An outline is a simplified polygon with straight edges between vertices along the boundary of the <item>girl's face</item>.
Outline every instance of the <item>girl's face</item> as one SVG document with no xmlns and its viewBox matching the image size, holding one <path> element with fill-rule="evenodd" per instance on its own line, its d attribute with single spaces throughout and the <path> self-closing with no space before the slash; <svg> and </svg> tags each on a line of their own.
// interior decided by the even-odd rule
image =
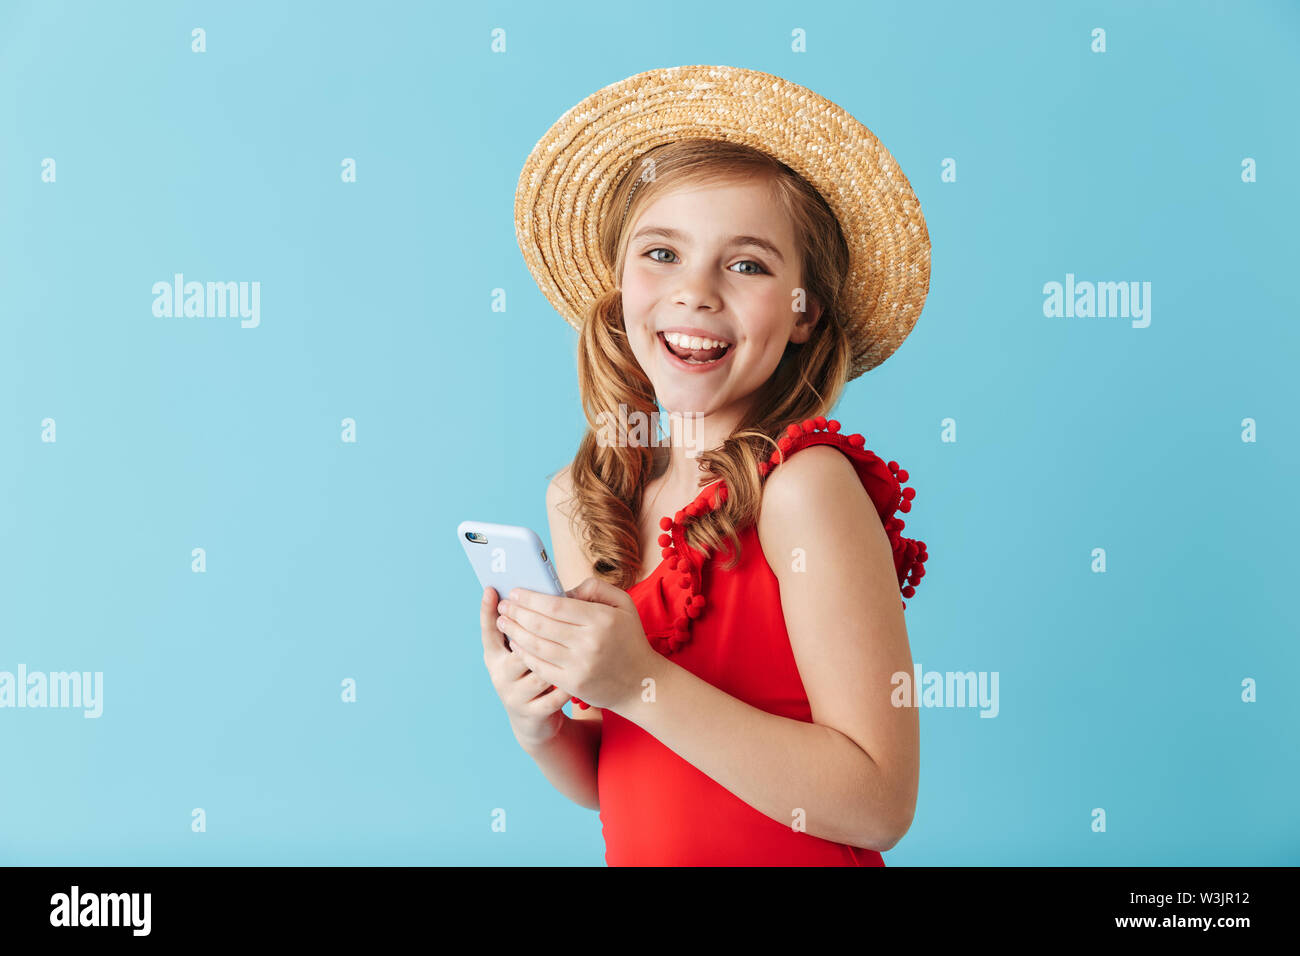
<svg viewBox="0 0 1300 956">
<path fill-rule="evenodd" d="M 682 188 L 668 191 L 641 212 L 631 228 L 621 283 L 625 326 L 634 355 L 652 383 L 660 403 L 668 412 L 693 412 L 703 415 L 728 410 L 737 415 L 748 399 L 772 375 L 788 343 L 806 342 L 822 310 L 809 300 L 806 312 L 794 311 L 795 291 L 801 287 L 801 271 L 791 222 L 773 199 L 767 182 Z M 694 366 L 674 356 L 663 333 L 673 332 L 729 344 L 721 360 Z"/>
</svg>

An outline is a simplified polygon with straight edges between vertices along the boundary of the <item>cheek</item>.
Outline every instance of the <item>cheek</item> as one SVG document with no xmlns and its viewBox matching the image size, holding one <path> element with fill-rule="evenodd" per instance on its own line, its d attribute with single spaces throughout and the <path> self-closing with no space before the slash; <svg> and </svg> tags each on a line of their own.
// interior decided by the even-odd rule
<svg viewBox="0 0 1300 956">
<path fill-rule="evenodd" d="M 644 369 L 653 355 L 649 319 L 653 312 L 655 299 L 651 284 L 644 275 L 631 268 L 626 268 L 620 288 L 625 327 L 628 333 L 631 350 Z"/>
<path fill-rule="evenodd" d="M 778 286 L 774 283 L 770 288 L 755 291 L 745 304 L 744 309 L 748 319 L 747 324 L 753 340 L 763 348 L 783 349 L 788 342 L 791 330 L 797 316 L 792 310 L 793 298 L 783 286 Z"/>
<path fill-rule="evenodd" d="M 638 306 L 650 301 L 654 294 L 654 283 L 652 277 L 634 263 L 630 263 L 625 266 L 621 288 L 623 296 L 625 311 L 636 311 Z"/>
<path fill-rule="evenodd" d="M 755 291 L 755 307 L 769 317 L 774 324 L 781 325 L 793 317 L 792 306 L 794 300 L 793 291 L 794 287 L 780 282 L 770 282 Z"/>
</svg>

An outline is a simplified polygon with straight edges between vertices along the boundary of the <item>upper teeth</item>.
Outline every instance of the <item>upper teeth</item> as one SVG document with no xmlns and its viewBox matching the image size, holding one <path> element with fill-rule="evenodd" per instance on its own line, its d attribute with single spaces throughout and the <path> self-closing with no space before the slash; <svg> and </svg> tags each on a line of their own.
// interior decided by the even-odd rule
<svg viewBox="0 0 1300 956">
<path fill-rule="evenodd" d="M 664 338 L 673 345 L 679 348 L 695 350 L 710 349 L 722 347 L 729 347 L 732 343 L 704 338 L 689 336 L 674 332 L 663 332 Z"/>
</svg>

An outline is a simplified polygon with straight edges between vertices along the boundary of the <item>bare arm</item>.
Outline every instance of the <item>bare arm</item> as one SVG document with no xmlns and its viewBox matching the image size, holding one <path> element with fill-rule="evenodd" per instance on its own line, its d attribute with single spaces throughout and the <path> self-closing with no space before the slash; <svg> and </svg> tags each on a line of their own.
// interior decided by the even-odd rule
<svg viewBox="0 0 1300 956">
<path fill-rule="evenodd" d="M 850 462 L 835 449 L 808 448 L 773 471 L 765 489 L 759 525 L 761 543 L 780 585 L 787 630 L 812 710 L 813 723 L 773 715 L 729 695 L 664 657 L 656 660 L 654 703 L 635 696 L 618 711 L 728 790 L 770 818 L 787 825 L 802 822 L 805 832 L 826 839 L 881 851 L 891 849 L 909 829 L 915 808 L 918 773 L 918 719 L 914 709 L 891 705 L 892 674 L 911 671 L 910 653 L 888 537 Z M 794 548 L 804 549 L 808 570 L 793 571 L 788 558 Z"/>
<path fill-rule="evenodd" d="M 592 707 L 584 711 L 574 705 L 573 717 L 566 717 L 559 732 L 546 743 L 523 747 L 557 790 L 576 803 L 589 809 L 598 810 L 597 764 L 602 728 L 601 709 Z M 554 563 L 562 585 L 566 590 L 574 587 L 593 570 L 572 536 L 566 508 L 572 505 L 567 466 L 548 485 L 546 500 Z"/>
<path fill-rule="evenodd" d="M 566 718 L 557 734 L 546 743 L 523 748 L 535 761 L 546 778 L 564 795 L 574 802 L 588 809 L 599 810 L 597 782 L 597 759 L 602 725 L 600 720 Z"/>
</svg>

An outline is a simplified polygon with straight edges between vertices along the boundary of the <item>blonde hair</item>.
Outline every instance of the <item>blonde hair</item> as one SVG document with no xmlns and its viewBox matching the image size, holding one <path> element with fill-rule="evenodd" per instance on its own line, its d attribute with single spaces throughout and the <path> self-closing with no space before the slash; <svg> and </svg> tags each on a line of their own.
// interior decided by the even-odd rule
<svg viewBox="0 0 1300 956">
<path fill-rule="evenodd" d="M 790 424 L 830 413 L 849 378 L 853 351 L 836 305 L 848 268 L 849 252 L 835 217 L 819 193 L 787 165 L 746 145 L 706 139 L 688 139 L 650 149 L 623 177 L 612 192 L 609 215 L 600 223 L 600 252 L 620 282 L 627 250 L 627 227 L 656 196 L 674 187 L 741 181 L 769 183 L 774 200 L 787 212 L 793 225 L 807 300 L 824 308 L 808 342 L 788 345 L 775 371 L 756 394 L 744 418 L 721 446 L 699 453 L 696 459 L 703 471 L 700 486 L 723 477 L 728 490 L 726 501 L 686 523 L 686 540 L 692 547 L 716 550 L 731 542 L 730 570 L 740 559 L 739 531 L 757 521 L 761 496 L 760 464 L 777 448 L 777 440 Z M 653 386 L 632 352 L 624 325 L 621 290 L 615 289 L 597 299 L 585 317 L 579 337 L 577 360 L 580 395 L 588 425 L 570 467 L 570 480 L 578 506 L 570 512 L 570 527 L 582 526 L 576 535 L 597 576 L 625 590 L 636 581 L 642 568 L 640 514 L 644 489 L 666 464 L 666 453 L 653 446 L 598 441 L 599 422 L 617 419 L 620 405 L 629 417 L 638 411 L 654 422 L 658 408 Z M 646 160 L 652 161 L 653 178 L 643 177 Z"/>
</svg>

